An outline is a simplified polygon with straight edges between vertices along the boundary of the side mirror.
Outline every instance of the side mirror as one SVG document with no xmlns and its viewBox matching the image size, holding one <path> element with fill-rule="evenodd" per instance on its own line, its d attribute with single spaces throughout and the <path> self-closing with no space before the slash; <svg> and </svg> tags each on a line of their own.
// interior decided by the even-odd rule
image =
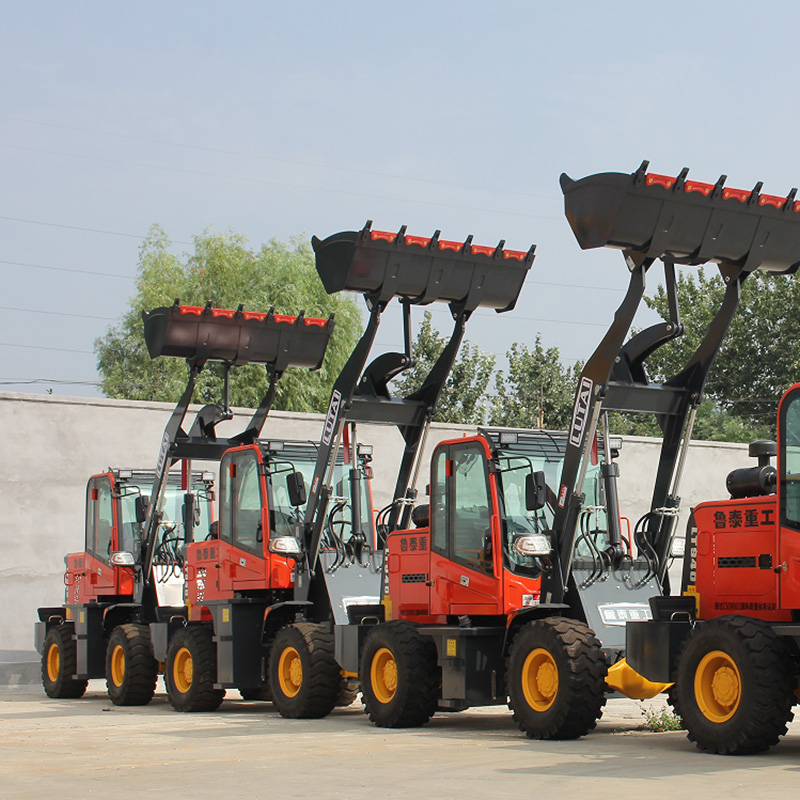
<svg viewBox="0 0 800 800">
<path fill-rule="evenodd" d="M 287 489 L 289 496 L 290 502 L 293 506 L 297 507 L 305 505 L 307 498 L 305 483 L 301 472 L 297 471 L 289 474 L 286 479 Z"/>
<path fill-rule="evenodd" d="M 135 508 L 135 513 L 136 521 L 141 524 L 145 522 L 149 505 L 149 496 L 137 495 L 134 502 Z"/>
<path fill-rule="evenodd" d="M 526 475 L 525 488 L 525 492 L 526 510 L 533 511 L 543 508 L 546 504 L 547 496 L 547 486 L 544 471 L 537 471 Z"/>
</svg>

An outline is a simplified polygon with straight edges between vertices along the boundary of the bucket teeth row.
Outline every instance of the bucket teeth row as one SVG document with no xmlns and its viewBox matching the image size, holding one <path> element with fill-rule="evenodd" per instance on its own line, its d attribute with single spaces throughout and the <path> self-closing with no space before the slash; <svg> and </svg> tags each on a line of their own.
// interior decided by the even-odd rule
<svg viewBox="0 0 800 800">
<path fill-rule="evenodd" d="M 447 302 L 469 311 L 482 307 L 493 308 L 499 312 L 513 309 L 534 258 L 535 245 L 527 251 L 507 250 L 503 240 L 495 247 L 475 245 L 470 236 L 462 242 L 441 239 L 439 230 L 429 237 L 407 235 L 405 225 L 396 233 L 372 229 L 371 221 L 360 231 L 344 231 L 323 239 L 312 238 L 318 272 L 326 290 L 330 294 L 344 290 L 362 293 L 372 301 L 385 303 L 397 296 L 415 304 L 426 304 L 437 301 Z"/>
<path fill-rule="evenodd" d="M 763 194 L 761 181 L 750 191 L 727 187 L 725 174 L 714 183 L 689 180 L 687 167 L 674 177 L 647 171 L 650 163 L 645 161 L 635 173 L 600 173 L 576 181 L 562 173 L 561 185 L 565 200 L 565 213 L 581 248 L 612 247 L 638 254 L 646 258 L 666 258 L 678 263 L 696 265 L 712 262 L 734 266 L 746 272 L 760 269 L 777 273 L 794 273 L 800 265 L 800 201 L 795 200 L 796 188 L 784 196 Z"/>
<path fill-rule="evenodd" d="M 297 316 L 276 314 L 273 308 L 266 312 L 245 311 L 241 305 L 235 310 L 214 308 L 211 303 L 201 306 L 181 305 L 177 299 L 173 305 L 142 312 L 147 347 L 151 358 L 163 356 L 183 358 L 200 362 L 219 361 L 234 365 L 253 363 L 264 364 L 281 371 L 291 365 L 315 370 L 321 365 L 334 325 L 333 319 L 307 318 L 302 312 Z"/>
</svg>

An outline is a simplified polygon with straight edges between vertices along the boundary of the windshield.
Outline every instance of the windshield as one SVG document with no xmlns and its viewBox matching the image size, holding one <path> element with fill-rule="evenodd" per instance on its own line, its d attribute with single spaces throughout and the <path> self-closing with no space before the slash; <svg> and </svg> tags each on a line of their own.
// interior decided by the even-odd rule
<svg viewBox="0 0 800 800">
<path fill-rule="evenodd" d="M 187 493 L 174 483 L 168 483 L 163 489 L 159 506 L 162 516 L 156 536 L 156 540 L 160 545 L 158 549 L 165 548 L 164 555 L 167 560 L 174 561 L 170 552 L 185 542 L 184 519 L 184 507 Z M 151 497 L 153 481 L 135 483 L 127 482 L 119 485 L 121 518 L 119 546 L 121 550 L 138 554 L 141 543 L 143 524 L 137 521 L 136 508 L 136 498 L 142 496 Z M 208 537 L 211 521 L 211 493 L 206 483 L 196 482 L 190 491 L 194 494 L 194 519 L 191 539 L 203 541 Z"/>
<path fill-rule="evenodd" d="M 516 555 L 512 547 L 515 538 L 521 535 L 546 532 L 552 528 L 563 462 L 563 447 L 554 447 L 552 439 L 548 439 L 546 447 L 540 446 L 536 440 L 519 442 L 511 447 L 499 447 L 497 461 L 499 467 L 500 483 L 505 522 L 506 554 L 512 565 L 527 568 L 535 568 L 535 558 Z M 596 459 L 588 464 L 583 489 L 585 498 L 581 521 L 582 526 L 576 549 L 576 554 L 590 556 L 593 548 L 605 546 L 607 536 L 604 511 L 601 500 L 600 463 Z M 527 476 L 539 471 L 544 473 L 547 486 L 547 501 L 542 509 L 531 510 L 526 508 L 526 486 Z"/>
</svg>

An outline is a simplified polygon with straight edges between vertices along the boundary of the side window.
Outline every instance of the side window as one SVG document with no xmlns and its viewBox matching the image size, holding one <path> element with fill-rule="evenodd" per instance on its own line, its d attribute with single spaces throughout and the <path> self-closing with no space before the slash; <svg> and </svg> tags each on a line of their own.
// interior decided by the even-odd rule
<svg viewBox="0 0 800 800">
<path fill-rule="evenodd" d="M 95 478 L 89 481 L 87 503 L 87 519 L 86 544 L 87 550 L 96 557 L 107 561 L 110 557 L 113 522 L 113 500 L 109 478 Z"/>
<path fill-rule="evenodd" d="M 228 459 L 221 470 L 221 497 L 220 534 L 221 538 L 239 547 L 256 552 L 262 551 L 261 509 L 262 505 L 257 457 L 254 451 L 243 451 L 234 454 Z"/>
<path fill-rule="evenodd" d="M 782 507 L 783 524 L 796 529 L 800 530 L 800 391 L 792 396 L 782 410 L 782 465 L 781 469 Z"/>
<path fill-rule="evenodd" d="M 469 562 L 471 567 L 488 573 L 492 572 L 490 515 L 490 502 L 485 459 L 482 449 L 477 445 L 468 445 L 463 447 L 452 448 L 452 481 L 451 492 L 453 527 L 453 557 Z"/>
<path fill-rule="evenodd" d="M 446 474 L 447 452 L 445 447 L 435 453 L 432 474 L 430 520 L 432 532 L 432 546 L 440 551 L 445 551 L 447 544 L 447 529 Z"/>
</svg>

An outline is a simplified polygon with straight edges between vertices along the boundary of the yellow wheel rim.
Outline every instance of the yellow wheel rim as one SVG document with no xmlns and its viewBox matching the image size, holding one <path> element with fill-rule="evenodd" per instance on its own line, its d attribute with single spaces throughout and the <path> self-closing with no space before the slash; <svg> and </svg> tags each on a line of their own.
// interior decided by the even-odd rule
<svg viewBox="0 0 800 800">
<path fill-rule="evenodd" d="M 296 649 L 292 647 L 286 647 L 281 653 L 278 665 L 278 676 L 280 688 L 284 695 L 291 698 L 296 696 L 302 687 L 303 675 L 302 661 L 300 655 Z"/>
<path fill-rule="evenodd" d="M 179 693 L 184 694 L 188 692 L 192 686 L 193 676 L 193 661 L 191 653 L 188 648 L 182 647 L 177 652 L 174 660 L 172 672 L 174 685 Z"/>
<path fill-rule="evenodd" d="M 58 680 L 60 671 L 60 650 L 58 644 L 52 643 L 48 649 L 46 657 L 46 665 L 47 675 L 50 682 L 55 682 Z"/>
<path fill-rule="evenodd" d="M 398 680 L 397 664 L 393 654 L 388 648 L 381 648 L 375 654 L 370 665 L 370 677 L 372 689 L 377 700 L 384 705 L 391 702 L 395 696 L 397 690 Z"/>
<path fill-rule="evenodd" d="M 125 676 L 125 653 L 122 645 L 116 645 L 111 654 L 110 667 L 111 679 L 115 686 L 119 687 L 123 684 Z"/>
<path fill-rule="evenodd" d="M 735 662 L 726 652 L 715 650 L 705 655 L 698 665 L 694 680 L 695 699 L 701 712 L 710 722 L 723 723 L 732 718 L 739 706 L 742 694 L 741 676 Z"/>
<path fill-rule="evenodd" d="M 522 690 L 529 706 L 537 712 L 545 712 L 551 708 L 558 694 L 559 680 L 557 666 L 553 657 L 548 651 L 542 648 L 537 648 L 529 653 L 523 665 L 521 675 Z"/>
</svg>

